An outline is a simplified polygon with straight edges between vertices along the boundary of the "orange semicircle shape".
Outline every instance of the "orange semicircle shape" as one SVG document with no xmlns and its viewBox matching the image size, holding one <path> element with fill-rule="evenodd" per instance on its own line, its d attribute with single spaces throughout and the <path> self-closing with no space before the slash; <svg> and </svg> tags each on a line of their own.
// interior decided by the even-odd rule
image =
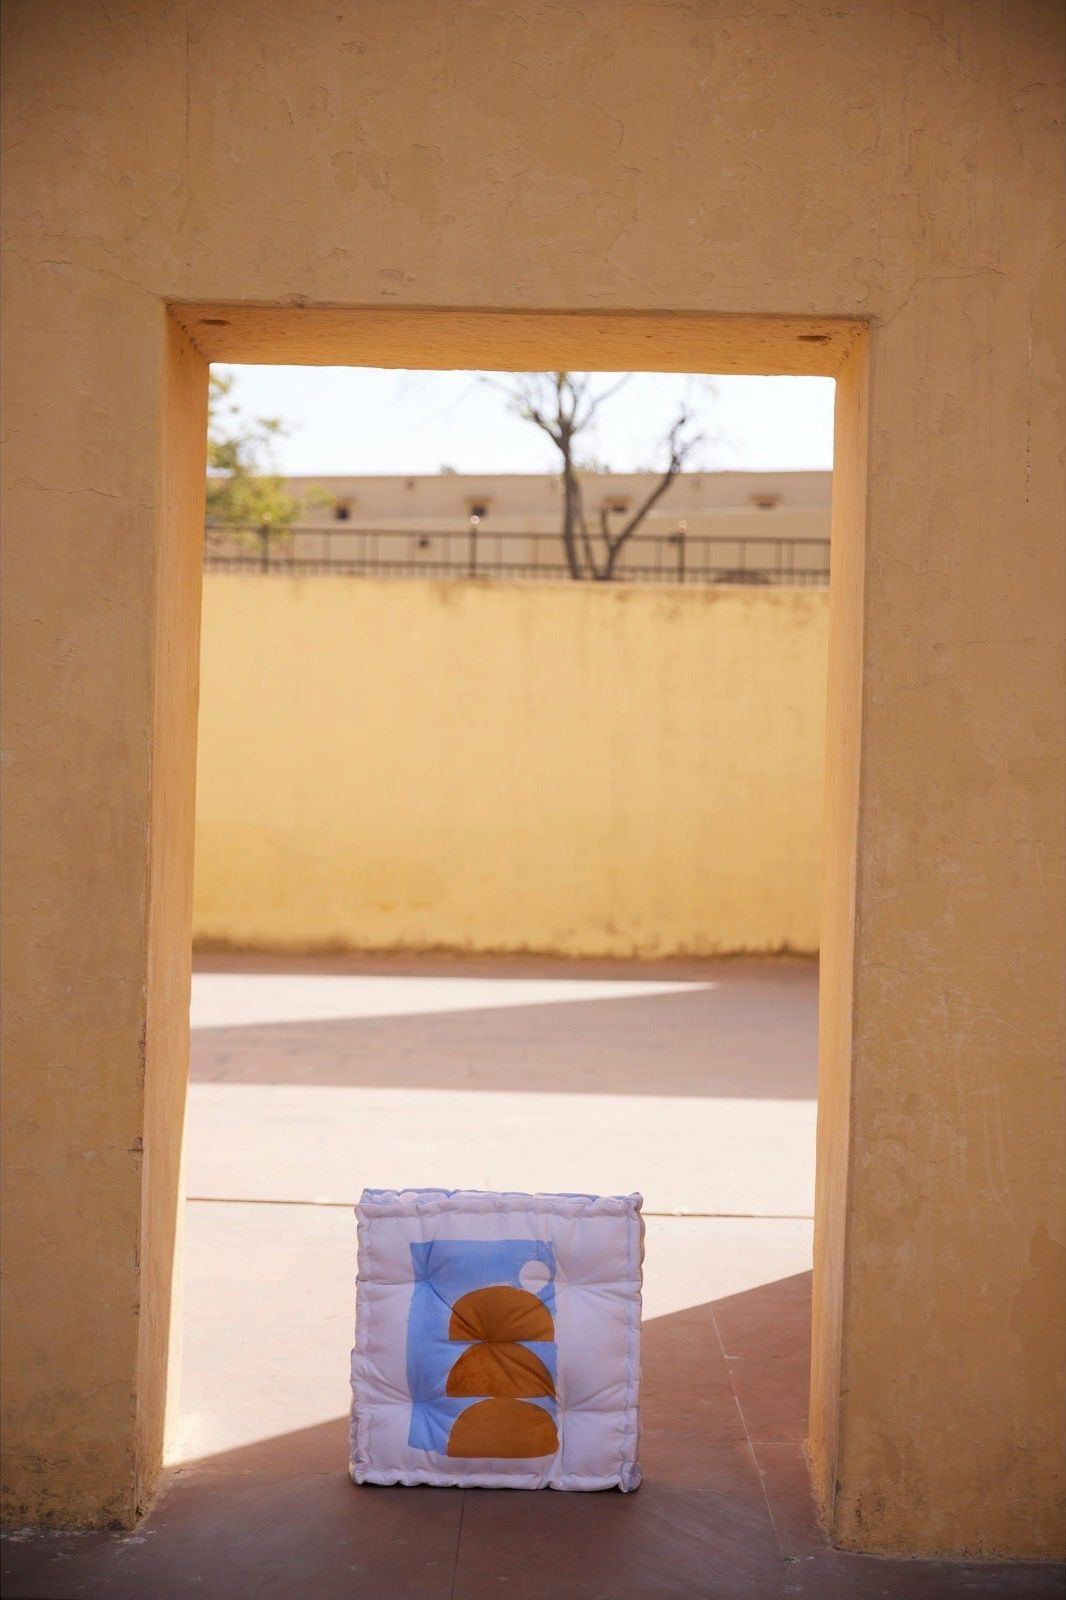
<svg viewBox="0 0 1066 1600">
<path fill-rule="evenodd" d="M 446 1391 L 449 1396 L 467 1396 L 513 1398 L 549 1396 L 555 1393 L 552 1377 L 541 1358 L 523 1345 L 511 1342 L 491 1344 L 480 1342 L 467 1347 L 458 1358 L 448 1375 Z"/>
<path fill-rule="evenodd" d="M 456 1419 L 449 1434 L 448 1457 L 514 1459 L 553 1455 L 558 1447 L 558 1436 L 554 1420 L 545 1409 L 527 1401 L 502 1398 L 493 1398 L 480 1401 L 466 1409 Z"/>
<path fill-rule="evenodd" d="M 491 1343 L 554 1341 L 553 1320 L 543 1300 L 528 1291 L 506 1285 L 493 1285 L 464 1294 L 452 1307 L 448 1339 L 467 1342 L 482 1341 Z"/>
</svg>

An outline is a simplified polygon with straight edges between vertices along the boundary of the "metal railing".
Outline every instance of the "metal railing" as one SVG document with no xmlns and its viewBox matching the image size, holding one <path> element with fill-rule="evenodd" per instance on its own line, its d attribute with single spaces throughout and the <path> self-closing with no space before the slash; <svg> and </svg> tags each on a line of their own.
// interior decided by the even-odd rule
<svg viewBox="0 0 1066 1600">
<path fill-rule="evenodd" d="M 571 581 L 560 534 L 488 530 L 483 526 L 421 533 L 404 530 L 298 526 L 282 531 L 213 526 L 206 529 L 205 566 L 214 571 L 330 575 L 368 575 L 400 578 Z M 792 539 L 770 536 L 711 536 L 678 530 L 671 533 L 635 533 L 622 549 L 612 576 L 616 582 L 674 585 L 740 584 L 778 586 L 821 586 L 829 583 L 829 539 Z"/>
</svg>

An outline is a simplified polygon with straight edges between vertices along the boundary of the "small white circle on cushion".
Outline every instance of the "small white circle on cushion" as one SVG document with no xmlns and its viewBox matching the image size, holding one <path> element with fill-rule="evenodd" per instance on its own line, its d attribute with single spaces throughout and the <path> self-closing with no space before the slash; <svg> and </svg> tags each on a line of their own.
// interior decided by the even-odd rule
<svg viewBox="0 0 1066 1600">
<path fill-rule="evenodd" d="M 525 1263 L 519 1274 L 519 1279 L 521 1286 L 531 1293 L 538 1293 L 549 1283 L 551 1275 L 548 1266 L 542 1260 L 534 1259 Z"/>
</svg>

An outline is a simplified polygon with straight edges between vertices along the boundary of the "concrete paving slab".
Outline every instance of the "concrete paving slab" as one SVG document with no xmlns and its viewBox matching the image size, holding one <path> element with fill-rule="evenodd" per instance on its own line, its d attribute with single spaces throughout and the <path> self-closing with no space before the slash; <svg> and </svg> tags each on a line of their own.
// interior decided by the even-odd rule
<svg viewBox="0 0 1066 1600">
<path fill-rule="evenodd" d="M 187 1178 L 190 1195 L 214 1199 L 276 1199 L 354 1204 L 362 1187 L 437 1187 L 559 1192 L 626 1193 L 639 1189 L 650 1212 L 811 1216 L 815 1104 L 803 1101 L 576 1094 L 564 1095 L 444 1090 L 318 1088 L 200 1083 L 190 1085 Z"/>
<path fill-rule="evenodd" d="M 305 962 L 298 972 L 280 972 L 264 957 L 252 971 L 246 958 L 240 971 L 194 973 L 191 1078 L 200 1081 L 529 1092 L 642 1094 L 814 1100 L 816 1094 L 817 970 L 814 961 L 794 960 L 667 963 L 664 972 L 638 964 L 592 965 L 592 973 L 576 980 L 572 967 L 514 962 L 472 963 L 472 975 L 441 958 L 404 963 L 390 975 L 378 962 L 361 973 L 337 959 Z M 251 983 L 267 985 L 275 1020 L 268 1026 L 256 1021 Z M 334 990 L 311 1004 L 310 999 L 328 985 L 336 985 L 336 1008 L 349 1016 L 321 1016 Z"/>
<path fill-rule="evenodd" d="M 496 978 L 484 975 L 212 972 L 195 976 L 193 1016 L 212 1025 L 195 1030 L 189 1104 L 188 1193 L 205 1198 L 313 1200 L 352 1204 L 366 1184 L 642 1193 L 649 1212 L 810 1216 L 812 1212 L 816 1058 L 816 970 L 812 962 L 765 963 L 689 963 L 683 979 L 634 974 L 578 978 L 505 966 Z"/>
<path fill-rule="evenodd" d="M 356 1021 L 386 1017 L 439 1016 L 451 1013 L 659 996 L 691 992 L 713 986 L 710 982 L 646 979 L 513 976 L 474 976 L 316 973 L 198 972 L 193 981 L 190 1014 L 191 1031 L 233 1026 L 274 1025 L 293 1022 Z"/>
<path fill-rule="evenodd" d="M 187 1254 L 186 1444 L 153 1511 L 134 1534 L 29 1535 L 4 1541 L 4 1594 L 12 1600 L 232 1600 L 246 1596 L 329 1600 L 532 1600 L 743 1600 L 981 1597 L 985 1600 L 1048 1600 L 1059 1593 L 1060 1568 L 871 1560 L 832 1552 L 818 1526 L 798 1444 L 754 1445 L 735 1371 L 804 1346 L 809 1324 L 809 1226 L 765 1221 L 661 1219 L 649 1227 L 649 1304 L 660 1307 L 644 1330 L 644 1487 L 631 1496 L 355 1488 L 344 1474 L 346 1424 L 344 1371 L 350 1334 L 351 1218 L 332 1208 L 227 1204 L 190 1206 Z M 774 1389 L 786 1423 L 802 1398 Z M 797 1269 L 783 1279 L 756 1282 L 785 1263 Z M 690 1303 L 722 1285 L 730 1291 L 710 1301 Z"/>
<path fill-rule="evenodd" d="M 356 1259 L 355 1219 L 347 1209 L 305 1206 L 189 1203 L 186 1221 L 186 1274 L 181 1416 L 167 1456 L 173 1464 L 215 1459 L 256 1444 L 258 1470 L 344 1470 L 348 1454 L 343 1430 L 322 1431 L 348 1410 L 348 1358 L 353 1338 Z M 810 1270 L 811 1224 L 804 1220 L 781 1225 L 743 1219 L 652 1219 L 647 1224 L 644 1309 L 646 1328 L 663 1318 L 742 1294 L 768 1281 Z"/>
<path fill-rule="evenodd" d="M 4 1594 L 12 1600 L 416 1600 L 712 1600 L 893 1599 L 1047 1600 L 1062 1593 L 1062 1568 L 1038 1565 L 895 1562 L 833 1552 L 817 1522 L 802 1451 L 807 1384 L 816 993 L 809 963 L 564 964 L 326 959 L 306 963 L 226 958 L 213 963 L 216 975 L 270 975 L 271 988 L 216 984 L 194 1037 L 188 1144 L 189 1192 L 216 1196 L 187 1204 L 182 1408 L 163 1494 L 133 1534 L 14 1534 L 3 1541 Z M 653 1210 L 718 1211 L 725 1215 L 648 1218 L 642 1414 L 645 1485 L 631 1496 L 355 1488 L 347 1478 L 348 1362 L 354 1311 L 355 1229 L 349 1205 L 365 1182 L 472 1183 L 485 1187 L 645 1188 Z M 285 978 L 375 979 L 342 990 Z"/>
</svg>

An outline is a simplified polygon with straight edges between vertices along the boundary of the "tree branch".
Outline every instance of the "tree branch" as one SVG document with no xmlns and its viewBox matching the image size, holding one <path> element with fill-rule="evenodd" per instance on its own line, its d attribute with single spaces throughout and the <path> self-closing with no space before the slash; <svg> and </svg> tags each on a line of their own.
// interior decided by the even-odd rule
<svg viewBox="0 0 1066 1600">
<path fill-rule="evenodd" d="M 701 435 L 684 437 L 684 431 L 690 420 L 689 413 L 683 409 L 666 435 L 669 449 L 668 463 L 658 482 L 621 530 L 616 534 L 611 533 L 609 527 L 609 509 L 605 506 L 601 508 L 601 525 L 607 549 L 607 557 L 600 576 L 607 578 L 612 577 L 618 557 L 622 549 L 667 490 L 688 457 L 701 441 Z"/>
<path fill-rule="evenodd" d="M 629 373 L 624 373 L 618 379 L 606 389 L 597 395 L 592 395 L 588 403 L 588 408 L 580 423 L 580 427 L 584 428 L 588 426 L 602 405 L 627 385 L 633 375 Z"/>
<path fill-rule="evenodd" d="M 568 569 L 572 578 L 611 579 L 621 550 L 655 507 L 701 438 L 685 435 L 692 416 L 685 403 L 667 434 L 668 458 L 666 469 L 648 495 L 616 535 L 611 533 L 609 509 L 600 510 L 599 522 L 603 543 L 603 557 L 599 560 L 584 509 L 582 483 L 574 457 L 575 442 L 605 404 L 629 382 L 632 374 L 621 373 L 598 394 L 593 387 L 594 374 L 558 371 L 517 375 L 510 384 L 485 376 L 483 381 L 506 392 L 513 411 L 548 436 L 562 457 L 563 514 L 561 531 Z"/>
</svg>

